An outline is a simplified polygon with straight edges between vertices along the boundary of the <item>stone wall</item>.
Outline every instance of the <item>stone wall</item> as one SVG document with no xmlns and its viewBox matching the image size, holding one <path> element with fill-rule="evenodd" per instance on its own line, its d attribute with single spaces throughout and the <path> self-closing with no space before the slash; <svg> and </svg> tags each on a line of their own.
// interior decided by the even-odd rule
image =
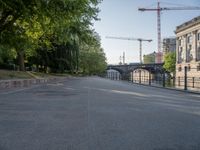
<svg viewBox="0 0 200 150">
<path fill-rule="evenodd" d="M 39 79 L 24 79 L 8 80 L 0 80 L 0 89 L 4 89 L 17 88 L 28 87 L 32 85 L 40 84 L 50 82 L 55 81 L 58 79 L 56 78 L 43 78 Z"/>
</svg>

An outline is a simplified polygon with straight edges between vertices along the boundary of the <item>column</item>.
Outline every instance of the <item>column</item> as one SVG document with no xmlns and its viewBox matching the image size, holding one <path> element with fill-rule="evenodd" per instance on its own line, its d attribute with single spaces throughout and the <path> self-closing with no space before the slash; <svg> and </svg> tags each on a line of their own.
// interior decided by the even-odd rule
<svg viewBox="0 0 200 150">
<path fill-rule="evenodd" d="M 180 37 L 177 37 L 176 40 L 176 57 L 177 55 L 176 59 L 176 63 L 180 63 L 180 59 L 179 61 L 180 57 L 179 54 L 180 56 L 179 49 L 179 43 Z"/>
<path fill-rule="evenodd" d="M 184 58 L 183 56 L 183 60 L 184 64 L 187 60 L 187 35 L 188 34 L 184 35 L 184 41 L 183 54 Z"/>
<path fill-rule="evenodd" d="M 193 60 L 191 61 L 196 61 L 197 55 L 197 30 L 195 30 L 194 32 L 193 30 L 193 35 L 192 48 L 192 52 Z"/>
</svg>

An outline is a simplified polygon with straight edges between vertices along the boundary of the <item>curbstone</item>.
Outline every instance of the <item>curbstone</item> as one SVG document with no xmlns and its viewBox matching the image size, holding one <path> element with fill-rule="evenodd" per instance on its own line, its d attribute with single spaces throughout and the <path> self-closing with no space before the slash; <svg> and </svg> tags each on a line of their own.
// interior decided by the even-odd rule
<svg viewBox="0 0 200 150">
<path fill-rule="evenodd" d="M 54 77 L 55 78 L 49 78 L 33 79 L 24 79 L 8 80 L 0 80 L 0 90 L 4 89 L 17 88 L 28 87 L 32 85 L 39 84 L 44 84 L 44 83 L 56 81 L 57 80 L 62 78 L 58 78 Z"/>
</svg>

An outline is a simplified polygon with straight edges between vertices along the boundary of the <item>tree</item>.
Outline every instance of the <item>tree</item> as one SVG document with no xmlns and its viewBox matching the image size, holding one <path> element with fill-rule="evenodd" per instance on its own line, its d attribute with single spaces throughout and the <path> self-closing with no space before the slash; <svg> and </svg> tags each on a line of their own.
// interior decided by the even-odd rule
<svg viewBox="0 0 200 150">
<path fill-rule="evenodd" d="M 99 35 L 95 32 L 90 32 L 87 37 L 88 41 L 87 43 L 83 43 L 82 46 L 80 53 L 80 69 L 82 69 L 83 73 L 90 74 L 98 74 L 103 73 L 106 69 L 107 65 L 106 61 L 105 52 L 104 54 L 102 47 L 101 49 L 100 39 Z"/>
<path fill-rule="evenodd" d="M 174 52 L 170 52 L 166 54 L 164 60 L 164 67 L 166 70 L 167 71 L 171 73 L 175 73 L 176 58 L 176 53 Z"/>
<path fill-rule="evenodd" d="M 1 47 L 5 47 L 9 50 L 15 50 L 19 61 L 20 70 L 24 70 L 24 61 L 27 60 L 29 64 L 34 64 L 46 71 L 48 67 L 53 71 L 58 72 L 62 72 L 66 70 L 75 71 L 79 70 L 80 61 L 84 61 L 84 58 L 79 58 L 80 55 L 84 50 L 87 54 L 88 50 L 84 48 L 89 46 L 90 59 L 95 58 L 95 61 L 102 61 L 105 65 L 105 56 L 100 45 L 100 39 L 96 33 L 95 35 L 92 26 L 93 21 L 98 20 L 97 15 L 99 11 L 97 6 L 102 0 L 81 0 L 77 1 L 63 0 L 12 0 L 2 1 L 0 0 L 0 39 Z M 102 59 L 98 58 L 102 57 Z"/>
</svg>

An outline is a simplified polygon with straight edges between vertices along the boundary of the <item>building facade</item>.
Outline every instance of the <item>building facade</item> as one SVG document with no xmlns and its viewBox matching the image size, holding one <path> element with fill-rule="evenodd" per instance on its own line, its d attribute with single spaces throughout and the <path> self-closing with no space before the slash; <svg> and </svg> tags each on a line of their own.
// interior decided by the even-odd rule
<svg viewBox="0 0 200 150">
<path fill-rule="evenodd" d="M 164 58 L 166 54 L 170 52 L 176 52 L 176 38 L 174 37 L 167 37 L 169 38 L 164 38 L 163 41 L 162 45 L 163 51 L 163 56 Z"/>
<path fill-rule="evenodd" d="M 181 82 L 182 78 L 184 78 L 185 74 L 185 67 L 188 67 L 186 68 L 187 70 L 186 71 L 188 79 L 193 80 L 200 77 L 200 16 L 199 16 L 195 18 L 187 22 L 186 22 L 179 26 L 178 25 L 175 32 L 176 34 L 176 78 L 179 86 L 182 86 L 183 82 Z M 187 85 L 191 86 L 190 83 L 189 84 Z M 193 83 L 191 83 L 191 84 L 195 84 Z"/>
<path fill-rule="evenodd" d="M 159 52 L 155 53 L 155 63 L 162 63 L 163 61 L 163 52 Z"/>
<path fill-rule="evenodd" d="M 154 52 L 149 54 L 143 55 L 143 63 L 146 64 L 155 63 L 155 57 L 156 53 Z"/>
</svg>

